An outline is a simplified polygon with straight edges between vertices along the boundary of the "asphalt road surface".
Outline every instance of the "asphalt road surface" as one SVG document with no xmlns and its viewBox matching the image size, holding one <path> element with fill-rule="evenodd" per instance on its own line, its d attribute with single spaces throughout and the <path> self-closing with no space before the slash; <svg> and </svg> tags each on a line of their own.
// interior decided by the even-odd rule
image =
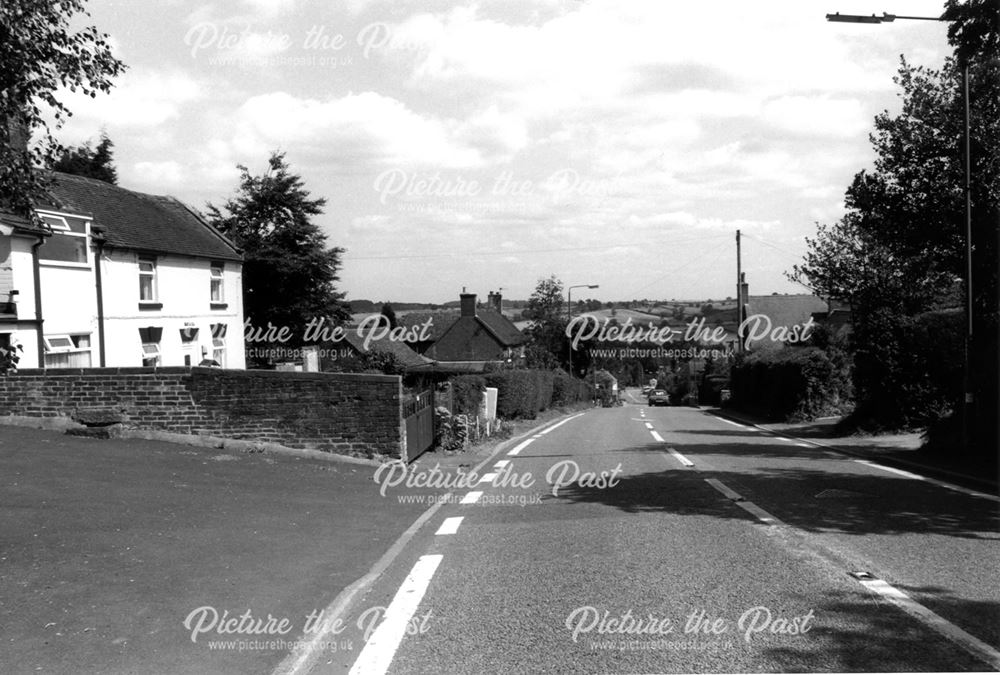
<svg viewBox="0 0 1000 675">
<path fill-rule="evenodd" d="M 590 410 L 505 447 L 479 473 L 500 472 L 477 485 L 451 485 L 451 500 L 425 512 L 426 521 L 392 551 L 356 594 L 336 604 L 277 673 L 582 673 L 952 671 L 1000 669 L 999 507 L 996 498 L 952 489 L 687 408 L 649 408 L 635 399 L 625 407 Z M 393 494 L 407 493 L 402 483 Z"/>
</svg>

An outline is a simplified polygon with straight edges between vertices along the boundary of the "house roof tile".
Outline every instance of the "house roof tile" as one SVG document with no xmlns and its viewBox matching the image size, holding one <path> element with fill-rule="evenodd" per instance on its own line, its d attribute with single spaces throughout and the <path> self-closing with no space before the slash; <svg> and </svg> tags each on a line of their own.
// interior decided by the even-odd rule
<svg viewBox="0 0 1000 675">
<path fill-rule="evenodd" d="M 65 211 L 92 214 L 95 225 L 104 227 L 107 246 L 149 252 L 238 261 L 242 259 L 239 249 L 210 225 L 195 211 L 173 197 L 153 195 L 136 192 L 94 179 L 55 172 L 50 190 L 52 203 L 38 208 L 55 208 Z"/>
<path fill-rule="evenodd" d="M 429 365 L 432 361 L 417 353 L 404 343 L 386 338 L 371 341 L 367 349 L 364 345 L 365 339 L 357 335 L 357 330 L 349 329 L 345 331 L 344 340 L 360 353 L 376 352 L 381 353 L 391 353 L 404 367 L 411 368 Z"/>
<path fill-rule="evenodd" d="M 803 294 L 795 295 L 749 296 L 747 304 L 747 316 L 758 314 L 766 315 L 771 321 L 773 326 L 792 326 L 805 323 L 811 318 L 814 313 L 826 312 L 828 308 L 827 303 L 817 296 Z"/>
</svg>

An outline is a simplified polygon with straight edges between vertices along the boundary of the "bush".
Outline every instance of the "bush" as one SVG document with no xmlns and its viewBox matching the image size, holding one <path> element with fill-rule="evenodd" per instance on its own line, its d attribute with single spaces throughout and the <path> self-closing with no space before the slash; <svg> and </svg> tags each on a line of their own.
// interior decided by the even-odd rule
<svg viewBox="0 0 1000 675">
<path fill-rule="evenodd" d="M 486 381 L 483 377 L 476 375 L 463 375 L 451 379 L 454 413 L 458 414 L 463 413 L 468 415 L 477 416 L 484 397 L 484 390 L 486 386 Z"/>
<path fill-rule="evenodd" d="M 484 378 L 486 386 L 498 388 L 497 413 L 498 417 L 510 419 L 534 419 L 538 413 L 547 409 L 590 399 L 592 394 L 590 387 L 581 381 L 572 378 L 562 370 L 550 371 L 521 369 L 523 370 L 505 370 L 486 374 Z"/>
<path fill-rule="evenodd" d="M 592 391 L 590 386 L 586 383 L 578 379 L 572 377 L 564 371 L 558 370 L 553 373 L 553 387 L 552 406 L 557 407 L 588 400 L 592 397 Z"/>
<path fill-rule="evenodd" d="M 507 370 L 487 374 L 485 378 L 487 386 L 498 388 L 497 412 L 498 416 L 512 419 L 517 418 L 534 419 L 538 411 L 538 388 L 535 375 L 539 371 L 523 370 Z"/>
<path fill-rule="evenodd" d="M 875 431 L 917 428 L 935 424 L 952 412 L 955 402 L 962 399 L 962 370 L 954 364 L 962 363 L 963 337 L 963 316 L 961 310 L 942 310 L 911 316 L 900 316 L 889 311 L 874 312 L 859 323 L 855 338 L 856 345 L 854 382 L 858 397 L 858 406 L 848 421 L 850 428 Z"/>
<path fill-rule="evenodd" d="M 733 366 L 731 374 L 732 404 L 737 407 L 774 420 L 795 421 L 810 420 L 823 415 L 841 413 L 851 399 L 850 365 L 836 353 L 813 347 L 784 349 L 752 354 Z"/>
<path fill-rule="evenodd" d="M 452 415 L 448 408 L 439 407 L 434 410 L 435 418 L 435 446 L 439 449 L 447 451 L 458 451 L 464 449 L 468 439 L 468 418 L 464 415 Z"/>
</svg>

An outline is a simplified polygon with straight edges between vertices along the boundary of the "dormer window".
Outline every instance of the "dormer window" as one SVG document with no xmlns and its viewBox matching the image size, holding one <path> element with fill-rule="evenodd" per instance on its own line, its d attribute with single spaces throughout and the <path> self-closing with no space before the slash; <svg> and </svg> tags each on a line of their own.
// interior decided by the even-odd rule
<svg viewBox="0 0 1000 675">
<path fill-rule="evenodd" d="M 89 266 L 88 221 L 76 217 L 41 213 L 39 217 L 50 229 L 53 233 L 39 249 L 39 260 L 45 263 L 56 264 L 70 266 Z"/>
</svg>

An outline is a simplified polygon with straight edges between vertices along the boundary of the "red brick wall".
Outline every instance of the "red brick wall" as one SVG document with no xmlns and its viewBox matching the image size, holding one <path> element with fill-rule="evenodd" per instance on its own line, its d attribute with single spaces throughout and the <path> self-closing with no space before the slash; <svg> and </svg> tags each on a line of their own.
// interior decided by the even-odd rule
<svg viewBox="0 0 1000 675">
<path fill-rule="evenodd" d="M 0 378 L 0 415 L 49 417 L 58 416 L 72 417 L 80 411 L 111 410 L 120 413 L 125 423 L 138 428 L 273 442 L 296 448 L 308 448 L 343 454 L 401 456 L 402 438 L 400 417 L 401 383 L 399 376 L 228 370 L 180 367 L 151 369 L 131 368 L 25 370 Z"/>
</svg>

